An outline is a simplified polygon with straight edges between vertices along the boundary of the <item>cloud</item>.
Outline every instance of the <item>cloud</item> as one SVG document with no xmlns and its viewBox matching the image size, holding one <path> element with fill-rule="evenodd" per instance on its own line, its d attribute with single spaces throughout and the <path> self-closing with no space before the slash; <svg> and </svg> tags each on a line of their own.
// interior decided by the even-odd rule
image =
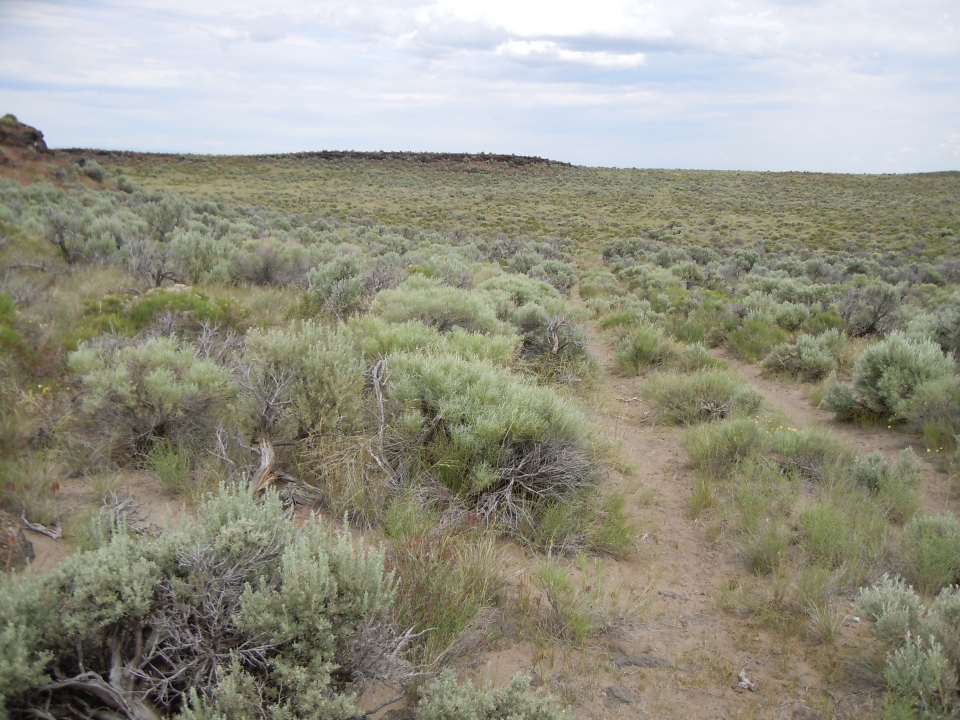
<svg viewBox="0 0 960 720">
<path fill-rule="evenodd" d="M 525 62 L 550 63 L 558 62 L 580 64 L 607 69 L 624 69 L 637 67 L 645 63 L 645 55 L 641 53 L 621 54 L 606 52 L 588 52 L 565 49 L 555 42 L 543 40 L 532 41 L 524 40 L 508 40 L 497 47 L 495 51 L 498 55 Z"/>
<path fill-rule="evenodd" d="M 904 0 L 672 0 L 277 0 L 266 14 L 262 0 L 98 0 L 8 0 L 0 5 L 0 108 L 34 120 L 54 145 L 92 145 L 169 150 L 217 147 L 228 153 L 329 147 L 502 151 L 544 155 L 593 164 L 808 169 L 885 170 L 888 155 L 906 169 L 942 169 L 957 166 L 956 118 L 960 115 L 960 36 L 952 0 L 911 3 Z"/>
</svg>

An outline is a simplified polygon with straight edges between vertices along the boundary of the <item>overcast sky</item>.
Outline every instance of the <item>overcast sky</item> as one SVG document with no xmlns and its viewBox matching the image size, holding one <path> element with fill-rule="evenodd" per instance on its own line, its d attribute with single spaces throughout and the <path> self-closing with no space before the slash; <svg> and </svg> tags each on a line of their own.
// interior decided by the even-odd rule
<svg viewBox="0 0 960 720">
<path fill-rule="evenodd" d="M 35 2 L 0 0 L 0 108 L 43 130 L 50 145 L 203 153 L 253 153 L 329 149 L 497 152 L 544 156 L 580 164 L 605 166 L 861 172 L 903 172 L 960 169 L 960 0 L 654 0 L 649 2 L 608 0 L 351 0 L 123 0 Z"/>
</svg>

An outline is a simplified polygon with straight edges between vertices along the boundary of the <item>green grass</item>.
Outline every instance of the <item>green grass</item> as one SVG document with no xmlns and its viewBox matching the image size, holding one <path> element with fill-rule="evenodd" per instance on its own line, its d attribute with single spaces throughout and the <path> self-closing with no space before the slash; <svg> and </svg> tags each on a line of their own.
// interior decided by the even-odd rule
<svg viewBox="0 0 960 720">
<path fill-rule="evenodd" d="M 684 433 L 683 444 L 691 464 L 694 468 L 708 477 L 719 478 L 726 478 L 742 464 L 753 460 L 769 446 L 769 433 L 757 420 L 750 418 L 741 418 L 690 428 Z"/>
<path fill-rule="evenodd" d="M 424 164 L 414 159 L 330 159 L 290 156 L 249 157 L 153 155 L 119 157 L 97 158 L 108 169 L 122 167 L 130 178 L 150 188 L 165 187 L 200 198 L 228 197 L 252 205 L 350 221 L 367 219 L 389 226 L 416 226 L 427 230 L 562 236 L 584 241 L 637 236 L 649 228 L 667 228 L 704 245 L 739 242 L 739 238 L 763 235 L 766 244 L 801 243 L 820 250 L 864 243 L 860 235 L 869 234 L 869 244 L 902 252 L 911 249 L 913 232 L 927 239 L 919 254 L 932 259 L 951 249 L 951 238 L 936 231 L 941 227 L 960 232 L 960 220 L 950 211 L 960 185 L 957 174 L 878 176 L 806 176 L 789 173 L 731 173 L 711 171 L 626 170 L 538 165 L 517 169 L 493 162 L 448 160 Z"/>
<path fill-rule="evenodd" d="M 903 558 L 901 571 L 904 576 L 922 595 L 933 596 L 943 588 L 956 582 L 960 577 L 960 523 L 951 515 L 915 517 L 904 526 L 902 541 L 902 552 Z"/>
<path fill-rule="evenodd" d="M 392 545 L 387 557 L 388 562 L 403 581 L 399 585 L 396 611 L 401 626 L 427 632 L 415 641 L 412 661 L 428 666 L 456 660 L 457 645 L 483 612 L 499 604 L 507 581 L 503 558 L 490 537 L 418 535 L 399 540 Z"/>
<path fill-rule="evenodd" d="M 644 396 L 657 402 L 657 421 L 667 425 L 691 425 L 716 420 L 753 414 L 759 411 L 764 403 L 762 395 L 755 389 L 724 370 L 709 370 L 687 375 L 668 374 L 655 377 L 643 389 Z"/>
<path fill-rule="evenodd" d="M 666 365 L 677 353 L 676 344 L 667 337 L 661 328 L 649 325 L 642 325 L 633 329 L 618 342 L 614 354 L 617 367 L 622 374 L 637 376 L 649 369 Z"/>
<path fill-rule="evenodd" d="M 767 356 L 773 348 L 786 340 L 786 333 L 776 325 L 774 321 L 769 317 L 753 315 L 748 317 L 742 326 L 730 333 L 727 339 L 727 347 L 749 362 L 758 362 Z"/>
</svg>

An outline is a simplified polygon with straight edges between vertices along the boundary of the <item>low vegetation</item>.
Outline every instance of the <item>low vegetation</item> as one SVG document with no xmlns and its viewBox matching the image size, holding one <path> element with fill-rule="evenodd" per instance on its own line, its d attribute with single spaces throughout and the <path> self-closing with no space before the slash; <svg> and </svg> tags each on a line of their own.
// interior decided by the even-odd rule
<svg viewBox="0 0 960 720">
<path fill-rule="evenodd" d="M 573 716 L 519 677 L 502 689 L 458 684 L 453 671 L 508 636 L 530 642 L 536 653 L 590 654 L 598 639 L 632 627 L 641 603 L 613 592 L 603 562 L 631 557 L 644 564 L 632 477 L 619 491 L 606 482 L 612 465 L 628 470 L 585 411 L 596 406 L 600 365 L 586 350 L 588 322 L 610 342 L 621 383 L 637 383 L 655 424 L 678 426 L 693 474 L 689 512 L 711 541 L 733 543 L 751 580 L 721 592 L 721 604 L 798 629 L 812 642 L 837 642 L 848 596 L 862 586 L 859 610 L 883 645 L 888 717 L 949 717 L 958 709 L 953 594 L 960 576 L 960 531 L 953 515 L 923 515 L 921 464 L 913 452 L 858 454 L 827 428 L 791 427 L 730 364 L 758 363 L 767 377 L 802 384 L 839 419 L 914 434 L 948 473 L 960 472 L 960 338 L 957 179 L 954 175 L 861 177 L 602 170 L 490 156 L 302 155 L 255 159 L 61 153 L 1 167 L 0 204 L 0 503 L 9 516 L 74 544 L 77 552 L 46 574 L 9 575 L 0 586 L 0 717 L 349 718 L 365 711 L 356 695 L 376 679 L 407 691 L 414 718 L 561 718 Z M 189 518 L 158 534 L 140 524 L 125 487 L 135 476 L 189 505 Z M 97 506 L 70 511 L 59 488 L 66 481 L 90 486 Z M 294 529 L 297 504 L 321 512 Z M 527 553 L 524 572 L 509 573 L 510 553 Z"/>
</svg>

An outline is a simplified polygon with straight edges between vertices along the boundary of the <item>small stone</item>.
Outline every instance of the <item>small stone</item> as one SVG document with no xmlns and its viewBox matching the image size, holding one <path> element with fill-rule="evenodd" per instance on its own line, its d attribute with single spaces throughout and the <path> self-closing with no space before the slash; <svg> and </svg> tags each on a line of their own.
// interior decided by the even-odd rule
<svg viewBox="0 0 960 720">
<path fill-rule="evenodd" d="M 672 668 L 672 664 L 667 660 L 647 655 L 640 655 L 618 659 L 614 664 L 619 668 L 623 668 L 629 666 L 648 668 Z"/>
<path fill-rule="evenodd" d="M 758 687 L 747 677 L 745 668 L 742 668 L 738 676 L 738 684 L 737 688 L 741 690 L 748 690 L 752 692 L 756 692 Z"/>
<path fill-rule="evenodd" d="M 635 702 L 636 698 L 635 692 L 625 685 L 619 683 L 606 688 L 606 693 L 608 698 L 612 698 L 622 703 L 629 704 Z"/>
<path fill-rule="evenodd" d="M 812 712 L 808 708 L 804 707 L 798 707 L 793 711 L 792 716 L 794 720 L 810 720 L 813 716 Z"/>
</svg>

